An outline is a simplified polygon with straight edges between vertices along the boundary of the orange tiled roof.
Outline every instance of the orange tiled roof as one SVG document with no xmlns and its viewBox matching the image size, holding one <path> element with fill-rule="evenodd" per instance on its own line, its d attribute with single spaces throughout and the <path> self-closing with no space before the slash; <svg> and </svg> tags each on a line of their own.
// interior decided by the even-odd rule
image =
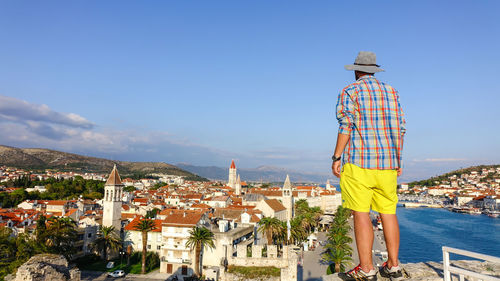
<svg viewBox="0 0 500 281">
<path fill-rule="evenodd" d="M 287 209 L 276 199 L 268 199 L 270 200 L 265 200 L 265 203 L 269 205 L 275 212 L 277 212 L 282 211 Z"/>
<path fill-rule="evenodd" d="M 129 231 L 137 231 L 135 228 L 136 224 L 137 226 L 143 218 L 142 216 L 136 216 L 126 227 L 125 225 L 124 230 Z M 154 224 L 155 222 L 155 226 L 152 232 L 161 232 L 162 222 L 164 221 L 157 219 L 153 220 Z"/>
<path fill-rule="evenodd" d="M 198 209 L 209 209 L 213 208 L 209 205 L 202 203 L 198 203 L 200 204 L 195 204 L 191 205 L 191 208 Z"/>
<path fill-rule="evenodd" d="M 178 214 L 174 214 L 167 216 L 163 222 L 163 225 L 166 226 L 187 227 L 191 227 L 194 226 L 200 221 L 203 214 L 201 213 L 191 213 L 185 212 L 187 213 Z"/>
<path fill-rule="evenodd" d="M 49 205 L 64 205 L 68 203 L 68 201 L 64 200 L 45 200 L 40 202 L 44 203 L 42 204 Z"/>
</svg>

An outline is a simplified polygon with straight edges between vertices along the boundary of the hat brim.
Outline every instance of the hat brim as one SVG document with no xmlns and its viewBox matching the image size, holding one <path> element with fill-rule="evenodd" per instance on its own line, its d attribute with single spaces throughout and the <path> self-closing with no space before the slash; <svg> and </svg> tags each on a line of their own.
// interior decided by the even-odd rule
<svg viewBox="0 0 500 281">
<path fill-rule="evenodd" d="M 386 70 L 379 68 L 381 67 L 373 66 L 354 65 L 345 65 L 345 69 L 347 70 L 354 71 L 360 71 L 368 73 L 373 73 L 382 72 Z"/>
</svg>

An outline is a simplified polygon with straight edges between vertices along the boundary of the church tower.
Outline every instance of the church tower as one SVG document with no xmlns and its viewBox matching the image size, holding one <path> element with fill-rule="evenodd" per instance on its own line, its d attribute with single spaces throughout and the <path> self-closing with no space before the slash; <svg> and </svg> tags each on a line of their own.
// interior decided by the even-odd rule
<svg viewBox="0 0 500 281">
<path fill-rule="evenodd" d="M 292 190 L 292 186 L 289 177 L 289 175 L 287 175 L 286 179 L 283 186 L 282 193 L 282 201 L 285 208 L 286 206 L 287 212 L 287 220 L 291 220 L 293 218 L 294 214 L 294 202 Z"/>
<path fill-rule="evenodd" d="M 234 161 L 235 160 L 232 160 L 231 165 L 229 171 L 228 186 L 234 189 L 235 188 L 236 188 L 237 179 L 236 172 L 237 172 L 236 167 Z"/>
<path fill-rule="evenodd" d="M 240 175 L 238 174 L 235 188 L 235 192 L 237 195 L 241 195 L 241 184 Z"/>
<path fill-rule="evenodd" d="M 112 171 L 110 174 L 105 186 L 103 202 L 103 219 L 102 226 L 113 226 L 118 233 L 121 229 L 121 219 L 122 197 L 122 191 L 123 185 L 115 164 Z"/>
<path fill-rule="evenodd" d="M 327 180 L 326 185 L 326 190 L 332 190 L 332 187 L 329 181 L 330 180 Z"/>
</svg>

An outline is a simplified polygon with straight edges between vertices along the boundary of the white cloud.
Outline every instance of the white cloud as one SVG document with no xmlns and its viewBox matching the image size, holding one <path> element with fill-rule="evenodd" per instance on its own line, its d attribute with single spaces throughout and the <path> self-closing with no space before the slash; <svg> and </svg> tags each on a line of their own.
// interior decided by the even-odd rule
<svg viewBox="0 0 500 281">
<path fill-rule="evenodd" d="M 34 128 L 40 128 L 49 130 L 54 129 L 46 127 L 53 125 L 62 125 L 70 127 L 75 127 L 89 129 L 93 128 L 94 124 L 86 119 L 75 113 L 63 113 L 57 112 L 51 109 L 46 105 L 42 104 L 42 105 L 33 104 L 26 101 L 11 97 L 0 95 L 0 120 L 3 119 L 4 121 L 17 122 L 27 124 L 27 122 L 35 122 L 40 124 L 35 125 Z M 44 123 L 45 127 L 39 123 Z"/>
</svg>

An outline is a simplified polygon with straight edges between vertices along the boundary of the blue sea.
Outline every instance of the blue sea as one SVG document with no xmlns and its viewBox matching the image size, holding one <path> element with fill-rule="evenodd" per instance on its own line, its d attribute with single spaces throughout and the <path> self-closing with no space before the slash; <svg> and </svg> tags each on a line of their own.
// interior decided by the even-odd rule
<svg viewBox="0 0 500 281">
<path fill-rule="evenodd" d="M 494 256 L 500 257 L 500 218 L 491 218 L 485 215 L 475 215 L 455 213 L 444 209 L 422 208 L 410 208 L 398 207 L 397 212 L 400 228 L 400 260 L 404 263 L 412 262 L 435 261 L 442 261 L 442 246 L 447 246 L 476 252 Z M 453 255 L 451 259 L 456 259 Z M 465 259 L 463 256 L 458 258 Z"/>
</svg>

